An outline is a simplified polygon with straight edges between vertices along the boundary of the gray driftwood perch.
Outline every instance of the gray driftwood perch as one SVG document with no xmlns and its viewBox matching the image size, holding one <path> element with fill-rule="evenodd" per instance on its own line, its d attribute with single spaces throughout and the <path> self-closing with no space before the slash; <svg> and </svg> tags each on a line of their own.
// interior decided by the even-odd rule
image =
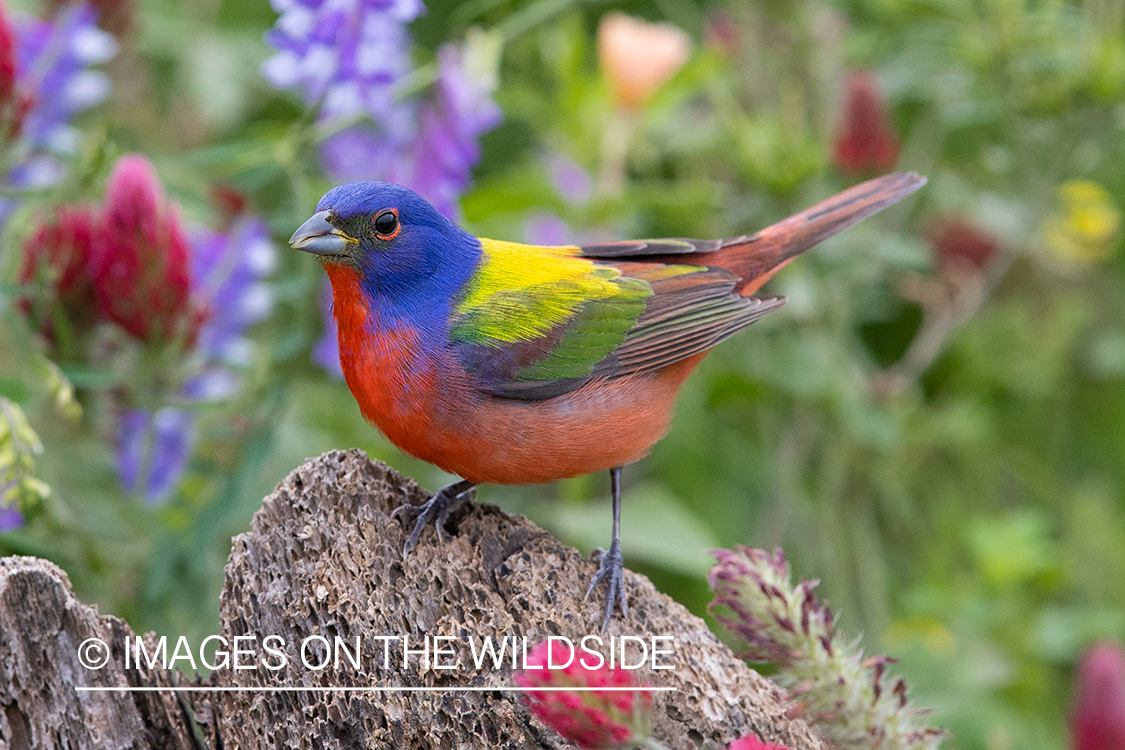
<svg viewBox="0 0 1125 750">
<path fill-rule="evenodd" d="M 526 637 L 531 645 L 551 635 L 577 639 L 598 632 L 599 601 L 582 602 L 586 586 L 597 565 L 521 517 L 506 515 L 494 506 L 473 504 L 453 514 L 443 544 L 428 530 L 408 560 L 401 560 L 405 529 L 389 512 L 404 501 L 419 503 L 427 496 L 415 483 L 358 451 L 334 451 L 309 461 L 291 473 L 263 503 L 248 532 L 234 539 L 221 600 L 222 635 L 230 641 L 241 635 L 257 669 L 217 669 L 206 684 L 217 687 L 282 685 L 307 687 L 432 687 L 512 685 L 510 666 L 474 668 L 468 639 Z M 75 698 L 73 684 L 94 684 L 69 653 L 89 634 L 100 634 L 113 644 L 130 634 L 125 623 L 74 601 L 63 573 L 47 563 L 21 557 L 0 567 L 0 747 L 193 747 L 181 702 L 164 693 Z M 557 748 L 569 745 L 541 724 L 511 692 L 258 692 L 186 693 L 211 748 Z M 645 577 L 626 572 L 630 616 L 613 620 L 605 636 L 675 635 L 676 640 L 664 662 L 674 669 L 638 674 L 653 684 L 677 688 L 655 697 L 654 735 L 671 748 L 719 747 L 750 732 L 795 750 L 821 750 L 822 744 L 802 721 L 786 717 L 784 691 L 747 667 L 710 633 L 703 622 L 654 589 Z M 455 670 L 439 670 L 416 654 L 403 669 L 402 642 L 418 649 L 433 636 L 451 636 L 444 644 L 463 664 Z M 362 644 L 358 670 L 344 652 L 340 666 L 314 670 L 302 665 L 298 646 L 307 642 L 306 659 L 316 664 L 324 655 L 319 639 Z M 172 675 L 102 670 L 97 677 L 106 684 L 169 684 Z M 263 640 L 268 634 L 284 640 L 285 665 L 264 654 Z"/>
</svg>

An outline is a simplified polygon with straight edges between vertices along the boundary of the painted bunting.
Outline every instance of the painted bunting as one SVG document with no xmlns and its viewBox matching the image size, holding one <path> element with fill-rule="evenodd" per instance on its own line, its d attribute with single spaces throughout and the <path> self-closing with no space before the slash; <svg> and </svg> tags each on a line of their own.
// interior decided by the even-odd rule
<svg viewBox="0 0 1125 750">
<path fill-rule="evenodd" d="M 292 247 L 318 255 L 331 281 L 341 363 L 347 384 L 365 416 L 401 449 L 464 479 L 442 489 L 423 506 L 404 506 L 395 511 L 417 517 L 403 552 L 409 555 L 427 524 L 434 523 L 439 537 L 445 521 L 478 483 L 533 484 L 609 469 L 613 501 L 613 535 L 586 595 L 603 579 L 608 583 L 604 623 L 617 605 L 625 613 L 620 536 L 620 468 L 645 456 L 667 428 L 677 390 L 710 349 L 784 303 L 784 297 L 755 297 L 755 291 L 789 261 L 818 242 L 891 205 L 926 184 L 918 174 L 904 172 L 867 181 L 754 234 L 723 240 L 659 239 L 548 247 L 477 238 L 447 219 L 418 195 L 398 185 L 376 182 L 349 183 L 331 190 L 290 239 Z"/>
</svg>

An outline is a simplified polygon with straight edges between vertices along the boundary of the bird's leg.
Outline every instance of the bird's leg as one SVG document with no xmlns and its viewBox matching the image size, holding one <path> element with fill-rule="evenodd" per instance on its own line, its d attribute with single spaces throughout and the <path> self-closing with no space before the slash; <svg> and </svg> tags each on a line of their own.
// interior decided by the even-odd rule
<svg viewBox="0 0 1125 750">
<path fill-rule="evenodd" d="M 450 514 L 466 500 L 475 486 L 474 482 L 463 480 L 443 488 L 428 501 L 420 506 L 408 504 L 401 505 L 392 512 L 391 517 L 393 518 L 401 513 L 408 518 L 417 516 L 414 527 L 404 546 L 403 553 L 404 560 L 416 546 L 423 530 L 430 522 L 434 523 L 439 540 L 442 540 L 442 529 Z"/>
<path fill-rule="evenodd" d="M 623 560 L 619 542 L 621 501 L 621 466 L 610 469 L 613 510 L 613 536 L 609 551 L 600 551 L 600 568 L 592 579 L 586 594 L 587 599 L 599 582 L 605 579 L 608 587 L 602 627 L 603 634 L 612 616 L 614 607 L 618 605 L 623 616 L 627 615 L 627 604 L 624 591 L 623 572 Z"/>
</svg>

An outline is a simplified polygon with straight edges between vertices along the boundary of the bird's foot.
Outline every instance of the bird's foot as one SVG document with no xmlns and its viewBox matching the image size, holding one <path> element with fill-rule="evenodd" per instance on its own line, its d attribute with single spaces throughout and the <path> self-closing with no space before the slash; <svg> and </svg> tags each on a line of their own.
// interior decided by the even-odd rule
<svg viewBox="0 0 1125 750">
<path fill-rule="evenodd" d="M 414 550 L 425 527 L 431 523 L 434 524 L 439 541 L 443 541 L 442 529 L 450 514 L 472 495 L 474 483 L 463 481 L 445 487 L 424 504 L 420 505 L 403 504 L 392 511 L 391 518 L 397 517 L 400 513 L 408 519 L 416 517 L 414 527 L 403 548 L 404 559 Z"/>
<path fill-rule="evenodd" d="M 589 598 L 595 587 L 604 579 L 607 584 L 607 594 L 605 602 L 604 617 L 601 632 L 604 633 L 612 616 L 615 607 L 619 608 L 623 616 L 627 616 L 628 610 L 624 589 L 623 572 L 623 560 L 619 541 L 614 539 L 608 551 L 600 549 L 595 550 L 595 554 L 600 558 L 600 567 L 591 580 L 585 599 Z"/>
</svg>

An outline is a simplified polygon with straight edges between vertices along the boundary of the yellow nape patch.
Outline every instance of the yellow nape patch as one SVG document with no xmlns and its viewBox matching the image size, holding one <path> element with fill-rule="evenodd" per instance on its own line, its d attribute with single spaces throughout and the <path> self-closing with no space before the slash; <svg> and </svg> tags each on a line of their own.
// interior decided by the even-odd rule
<svg viewBox="0 0 1125 750">
<path fill-rule="evenodd" d="M 621 276 L 620 270 L 607 266 L 600 266 L 579 256 L 580 249 L 576 246 L 546 247 L 485 239 L 480 239 L 483 251 L 481 261 L 463 299 L 455 310 L 461 318 L 456 325 L 457 339 L 497 345 L 533 339 L 568 319 L 586 302 L 611 298 L 622 290 L 614 280 Z"/>
</svg>

